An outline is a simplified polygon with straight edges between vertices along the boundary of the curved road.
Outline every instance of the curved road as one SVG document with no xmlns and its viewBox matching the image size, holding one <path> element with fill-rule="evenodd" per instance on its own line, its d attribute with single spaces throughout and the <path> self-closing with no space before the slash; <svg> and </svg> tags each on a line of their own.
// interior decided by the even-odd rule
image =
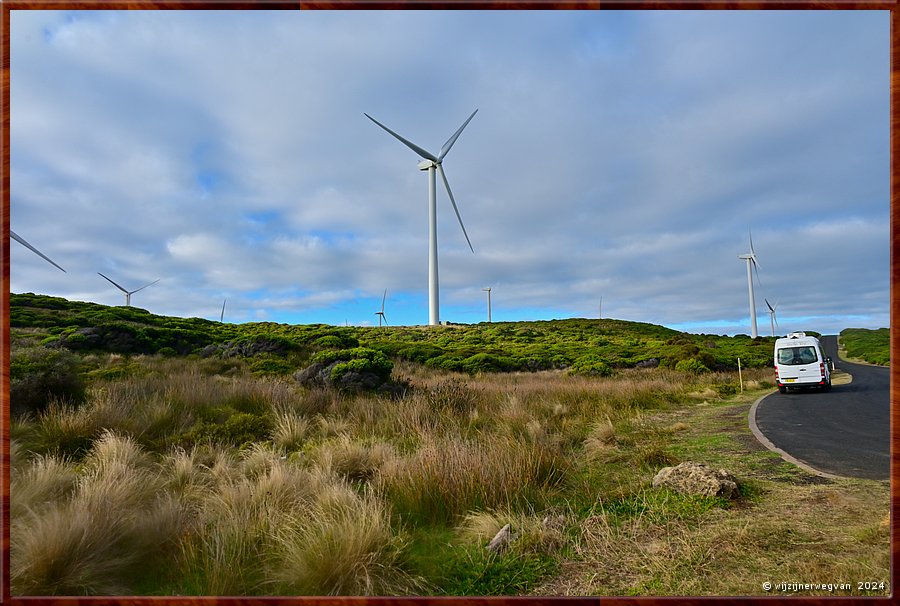
<svg viewBox="0 0 900 606">
<path fill-rule="evenodd" d="M 845 385 L 834 385 L 830 392 L 824 393 L 817 390 L 796 390 L 781 394 L 776 392 L 760 400 L 754 408 L 750 421 L 778 449 L 818 471 L 840 476 L 884 480 L 890 477 L 890 444 L 889 419 L 890 405 L 888 368 L 849 363 L 838 358 L 836 336 L 822 336 L 821 342 L 826 355 L 832 357 L 836 367 L 852 375 L 852 382 Z"/>
</svg>

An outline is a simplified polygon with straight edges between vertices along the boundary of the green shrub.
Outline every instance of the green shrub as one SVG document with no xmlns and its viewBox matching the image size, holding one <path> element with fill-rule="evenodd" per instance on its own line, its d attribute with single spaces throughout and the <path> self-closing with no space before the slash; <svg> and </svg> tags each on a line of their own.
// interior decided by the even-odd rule
<svg viewBox="0 0 900 606">
<path fill-rule="evenodd" d="M 368 348 L 358 347 L 357 348 L 320 352 L 313 357 L 312 361 L 327 365 L 338 362 L 331 371 L 331 379 L 336 382 L 348 372 L 369 373 L 375 374 L 380 379 L 384 381 L 389 380 L 394 364 L 380 351 Z"/>
<path fill-rule="evenodd" d="M 13 352 L 10 361 L 10 415 L 37 414 L 45 411 L 52 399 L 62 399 L 74 405 L 82 404 L 85 399 L 85 386 L 82 378 L 79 360 L 74 354 L 64 350 L 52 350 L 42 347 L 31 347 Z"/>
<path fill-rule="evenodd" d="M 710 369 L 697 358 L 688 358 L 690 359 L 681 360 L 675 364 L 675 370 L 687 372 L 698 373 L 709 372 Z"/>
<path fill-rule="evenodd" d="M 613 368 L 602 358 L 594 354 L 587 354 L 577 359 L 574 364 L 569 368 L 569 375 L 583 375 L 608 377 L 613 375 Z"/>
<path fill-rule="evenodd" d="M 509 357 L 485 353 L 478 353 L 467 358 L 463 361 L 462 366 L 463 370 L 470 374 L 476 374 L 480 372 L 499 372 L 511 370 L 514 366 L 513 362 Z"/>
<path fill-rule="evenodd" d="M 351 335 L 347 334 L 329 334 L 318 338 L 313 343 L 313 345 L 319 348 L 346 349 L 359 347 L 359 343 L 357 339 Z"/>
<path fill-rule="evenodd" d="M 252 360 L 249 365 L 251 372 L 256 375 L 286 375 L 296 370 L 295 366 L 285 359 L 268 355 L 260 355 Z"/>
</svg>

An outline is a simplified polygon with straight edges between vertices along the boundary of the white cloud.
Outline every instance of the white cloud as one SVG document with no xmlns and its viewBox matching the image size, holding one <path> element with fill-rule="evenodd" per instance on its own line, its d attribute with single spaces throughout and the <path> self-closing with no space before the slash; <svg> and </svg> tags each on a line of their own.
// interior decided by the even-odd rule
<svg viewBox="0 0 900 606">
<path fill-rule="evenodd" d="M 752 226 L 766 294 L 783 298 L 785 314 L 868 317 L 874 325 L 887 322 L 888 264 L 888 18 L 876 12 L 504 12 L 12 12 L 11 214 L 13 227 L 71 270 L 69 277 L 13 248 L 12 291 L 36 291 L 117 303 L 95 271 L 114 271 L 126 281 L 165 276 L 164 284 L 141 292 L 141 303 L 160 313 L 196 314 L 227 295 L 238 317 L 277 319 L 300 307 L 323 321 L 371 322 L 365 301 L 387 288 L 397 295 L 397 322 L 422 323 L 427 270 L 426 174 L 416 170 L 416 155 L 363 117 L 365 111 L 424 147 L 436 150 L 476 106 L 478 113 L 446 159 L 446 171 L 476 253 L 470 253 L 439 181 L 438 192 L 442 301 L 455 314 L 480 319 L 480 285 L 494 284 L 509 314 L 592 314 L 601 295 L 610 315 L 665 324 L 706 321 L 739 325 L 746 314 L 746 283 L 739 255 Z M 776 254 L 787 241 L 816 252 L 802 258 L 806 279 L 798 280 Z"/>
</svg>

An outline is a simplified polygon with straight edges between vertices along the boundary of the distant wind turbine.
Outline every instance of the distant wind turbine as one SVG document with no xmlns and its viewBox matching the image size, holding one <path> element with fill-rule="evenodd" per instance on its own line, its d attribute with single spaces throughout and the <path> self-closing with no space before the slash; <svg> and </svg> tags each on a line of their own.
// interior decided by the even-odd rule
<svg viewBox="0 0 900 606">
<path fill-rule="evenodd" d="M 383 326 L 382 325 L 382 320 L 386 326 L 387 324 L 384 311 L 385 306 L 386 294 L 386 289 L 385 289 L 381 306 L 381 310 L 375 313 L 379 318 L 379 327 Z"/>
<path fill-rule="evenodd" d="M 447 141 L 442 147 L 438 155 L 433 154 L 409 141 L 376 120 L 369 115 L 365 114 L 370 120 L 396 138 L 424 159 L 418 164 L 419 170 L 428 171 L 429 177 L 429 325 L 440 325 L 437 232 L 436 183 L 435 172 L 439 172 L 444 184 L 464 235 L 471 250 L 474 251 L 466 231 L 442 166 L 443 160 L 463 130 L 478 111 L 477 108 L 455 133 Z"/>
<path fill-rule="evenodd" d="M 220 316 L 220 323 L 224 321 L 224 315 L 225 307 L 227 300 L 227 298 L 223 300 L 223 304 Z"/>
<path fill-rule="evenodd" d="M 481 290 L 487 292 L 487 302 L 488 320 L 489 324 L 492 321 L 491 316 L 491 293 L 492 287 L 486 287 Z"/>
<path fill-rule="evenodd" d="M 10 229 L 10 237 L 29 249 L 36 254 L 42 258 L 62 271 L 67 272 L 63 268 L 49 258 Z"/>
<path fill-rule="evenodd" d="M 759 264 L 753 247 L 752 238 L 752 232 L 750 232 L 750 253 L 739 255 L 739 258 L 747 261 L 747 271 L 749 294 L 750 313 L 751 323 L 751 337 L 754 338 L 758 337 L 756 314 L 754 291 L 752 276 L 754 267 L 757 275 L 757 280 L 759 280 Z"/>
<path fill-rule="evenodd" d="M 777 324 L 776 315 L 776 310 L 778 302 L 777 299 L 774 305 L 770 304 L 767 299 L 764 299 L 766 303 L 769 310 L 771 326 L 772 330 L 772 336 L 775 337 L 776 335 L 775 328 Z"/>
<path fill-rule="evenodd" d="M 137 289 L 130 291 L 127 290 L 103 274 L 98 272 L 99 275 L 108 281 L 115 286 L 125 294 L 126 306 L 130 306 L 130 301 L 131 295 L 160 281 L 159 279 L 156 280 Z"/>
</svg>

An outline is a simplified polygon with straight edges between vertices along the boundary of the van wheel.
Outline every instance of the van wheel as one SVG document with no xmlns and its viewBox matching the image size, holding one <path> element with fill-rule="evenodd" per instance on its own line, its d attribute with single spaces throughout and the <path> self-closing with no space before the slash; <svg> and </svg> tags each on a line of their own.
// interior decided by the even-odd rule
<svg viewBox="0 0 900 606">
<path fill-rule="evenodd" d="M 779 386 L 778 388 L 780 393 L 784 394 L 785 393 L 787 392 L 787 388 L 783 386 Z"/>
<path fill-rule="evenodd" d="M 830 381 L 826 383 L 823 388 L 823 391 L 827 392 L 831 390 L 831 383 Z"/>
</svg>

